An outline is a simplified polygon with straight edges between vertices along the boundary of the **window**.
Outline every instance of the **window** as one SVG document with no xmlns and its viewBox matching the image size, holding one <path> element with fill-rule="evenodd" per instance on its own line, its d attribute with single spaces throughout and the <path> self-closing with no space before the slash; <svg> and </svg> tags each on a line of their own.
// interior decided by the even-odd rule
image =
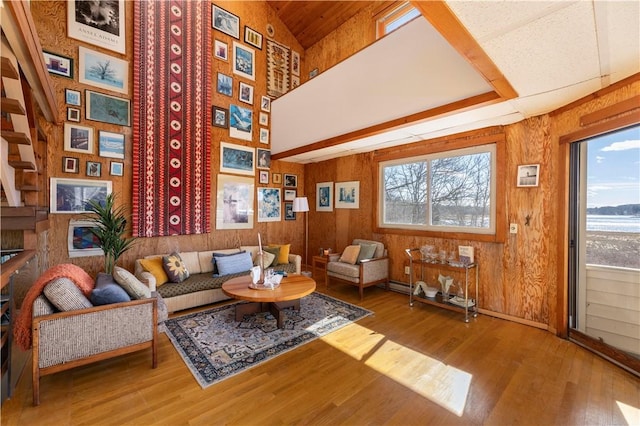
<svg viewBox="0 0 640 426">
<path fill-rule="evenodd" d="M 381 228 L 397 228 L 485 234 L 493 234 L 496 228 L 495 193 L 496 147 L 492 144 L 384 162 L 379 163 L 380 203 L 378 223 Z"/>
<path fill-rule="evenodd" d="M 386 10 L 380 14 L 380 17 L 376 20 L 377 30 L 377 38 L 380 38 L 387 34 L 388 34 L 421 15 L 417 9 L 408 2 L 401 4 L 400 6 L 390 10 Z"/>
</svg>

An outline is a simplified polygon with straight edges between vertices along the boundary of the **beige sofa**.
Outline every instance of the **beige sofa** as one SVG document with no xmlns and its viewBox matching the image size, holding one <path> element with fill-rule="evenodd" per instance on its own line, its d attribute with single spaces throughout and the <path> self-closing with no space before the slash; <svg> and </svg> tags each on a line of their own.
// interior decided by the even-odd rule
<svg viewBox="0 0 640 426">
<path fill-rule="evenodd" d="M 178 252 L 191 276 L 181 283 L 167 283 L 157 287 L 155 277 L 144 269 L 140 263 L 141 258 L 135 261 L 135 274 L 137 278 L 149 287 L 151 291 L 156 291 L 163 297 L 169 313 L 230 299 L 221 289 L 223 283 L 231 278 L 244 275 L 248 275 L 248 271 L 243 273 L 220 276 L 213 276 L 214 268 L 212 258 L 214 253 L 229 254 L 238 253 L 243 250 L 251 253 L 254 260 L 259 252 L 258 246 L 241 246 L 241 248 L 212 250 L 197 252 Z M 301 273 L 301 255 L 289 254 L 289 264 L 275 266 L 274 270 L 282 270 L 288 273 Z M 145 256 L 147 258 L 161 256 L 160 254 Z"/>
</svg>

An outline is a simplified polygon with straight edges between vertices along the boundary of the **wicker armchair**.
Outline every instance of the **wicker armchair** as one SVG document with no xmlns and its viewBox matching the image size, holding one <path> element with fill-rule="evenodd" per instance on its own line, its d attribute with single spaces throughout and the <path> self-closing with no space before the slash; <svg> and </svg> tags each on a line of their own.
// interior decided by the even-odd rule
<svg viewBox="0 0 640 426">
<path fill-rule="evenodd" d="M 109 358 L 144 349 L 151 348 L 152 356 L 152 369 L 157 367 L 158 300 L 155 296 L 151 298 L 100 306 L 33 317 L 32 328 L 33 350 L 33 405 L 39 405 L 39 385 L 40 377 Z"/>
<path fill-rule="evenodd" d="M 363 300 L 363 290 L 367 287 L 379 284 L 384 283 L 387 290 L 389 290 L 389 261 L 386 250 L 383 244 L 375 241 L 359 239 L 354 239 L 352 245 L 365 244 L 372 244 L 376 246 L 375 253 L 371 259 L 362 260 L 355 264 L 340 262 L 341 254 L 331 254 L 326 265 L 325 276 L 325 282 L 328 288 L 330 280 L 336 281 L 357 286 L 359 289 L 360 300 Z"/>
</svg>

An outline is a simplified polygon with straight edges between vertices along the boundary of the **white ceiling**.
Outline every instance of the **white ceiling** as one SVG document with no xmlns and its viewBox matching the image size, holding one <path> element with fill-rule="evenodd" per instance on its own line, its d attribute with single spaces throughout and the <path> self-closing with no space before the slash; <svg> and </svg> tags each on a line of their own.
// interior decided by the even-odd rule
<svg viewBox="0 0 640 426">
<path fill-rule="evenodd" d="M 511 100 L 433 118 L 398 129 L 334 146 L 310 151 L 282 158 L 287 161 L 309 163 L 496 125 L 504 125 L 549 112 L 640 71 L 640 2 L 636 1 L 501 1 L 447 1 L 448 5 L 519 95 Z M 323 73 L 272 103 L 271 151 L 273 155 L 315 143 L 492 90 L 480 75 L 421 17 Z"/>
</svg>

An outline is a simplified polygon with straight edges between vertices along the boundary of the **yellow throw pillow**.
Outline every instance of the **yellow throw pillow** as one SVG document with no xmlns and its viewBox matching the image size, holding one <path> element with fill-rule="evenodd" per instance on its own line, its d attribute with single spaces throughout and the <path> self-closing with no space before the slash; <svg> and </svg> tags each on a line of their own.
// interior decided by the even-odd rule
<svg viewBox="0 0 640 426">
<path fill-rule="evenodd" d="M 351 245 L 346 247 L 339 260 L 339 261 L 344 263 L 355 264 L 357 260 L 361 249 L 360 245 Z"/>
<path fill-rule="evenodd" d="M 162 256 L 158 256 L 156 257 L 141 259 L 140 262 L 141 266 L 148 272 L 150 272 L 155 278 L 157 287 L 169 281 L 169 279 L 164 269 Z"/>
<path fill-rule="evenodd" d="M 277 262 L 279 264 L 288 264 L 289 262 L 288 257 L 289 259 L 290 245 L 291 244 L 269 244 L 268 247 L 279 247 L 280 249 Z"/>
</svg>

